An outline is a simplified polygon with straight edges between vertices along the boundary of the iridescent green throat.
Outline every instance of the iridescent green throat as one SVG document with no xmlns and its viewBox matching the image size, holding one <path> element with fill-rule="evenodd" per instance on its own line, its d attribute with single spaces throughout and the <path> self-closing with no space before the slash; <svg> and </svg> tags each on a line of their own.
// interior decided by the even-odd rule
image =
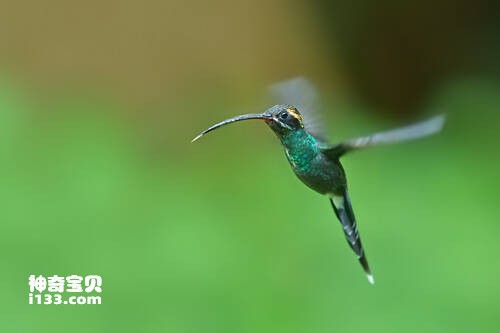
<svg viewBox="0 0 500 333">
<path fill-rule="evenodd" d="M 303 129 L 291 131 L 279 137 L 285 148 L 287 157 L 294 168 L 300 172 L 304 172 L 309 169 L 310 161 L 317 156 L 318 152 L 317 141 L 313 136 Z"/>
</svg>

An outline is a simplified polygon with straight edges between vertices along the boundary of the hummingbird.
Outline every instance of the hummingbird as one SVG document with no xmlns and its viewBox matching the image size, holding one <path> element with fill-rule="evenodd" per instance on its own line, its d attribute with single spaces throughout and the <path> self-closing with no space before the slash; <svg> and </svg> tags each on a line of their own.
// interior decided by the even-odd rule
<svg viewBox="0 0 500 333">
<path fill-rule="evenodd" d="M 317 98 L 316 89 L 305 79 L 300 77 L 272 85 L 270 91 L 282 103 L 273 106 L 262 113 L 240 115 L 220 122 L 210 127 L 202 132 L 191 141 L 194 142 L 204 135 L 223 126 L 233 123 L 246 120 L 260 120 L 265 122 L 275 134 L 284 148 L 286 156 L 294 173 L 306 186 L 319 193 L 328 197 L 334 212 L 341 225 L 348 244 L 356 256 L 364 271 L 369 282 L 374 285 L 374 278 L 369 266 L 366 254 L 362 244 L 355 217 L 348 191 L 346 174 L 340 160 L 347 153 L 369 147 L 418 139 L 437 133 L 442 129 L 445 120 L 444 115 L 439 115 L 411 125 L 348 140 L 335 144 L 330 144 L 325 138 L 324 132 L 321 128 L 322 123 L 315 120 L 314 108 Z"/>
</svg>

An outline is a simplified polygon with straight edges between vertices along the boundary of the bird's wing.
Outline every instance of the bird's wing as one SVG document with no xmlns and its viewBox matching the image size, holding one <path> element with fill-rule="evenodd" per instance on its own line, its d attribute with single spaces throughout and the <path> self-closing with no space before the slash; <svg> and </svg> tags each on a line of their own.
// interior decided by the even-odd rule
<svg viewBox="0 0 500 333">
<path fill-rule="evenodd" d="M 274 104 L 287 104 L 295 106 L 299 111 L 303 117 L 304 125 L 307 131 L 319 138 L 324 138 L 326 137 L 324 128 L 323 128 L 320 115 L 318 111 L 319 103 L 319 97 L 316 88 L 306 79 L 302 77 L 297 77 L 288 80 L 279 82 L 274 84 L 269 87 L 269 91 L 271 95 Z"/>
<path fill-rule="evenodd" d="M 328 146 L 322 149 L 323 153 L 332 158 L 337 158 L 348 152 L 358 149 L 375 146 L 413 140 L 429 136 L 438 132 L 442 129 L 445 121 L 445 115 L 438 115 L 427 120 L 404 127 L 378 133 L 345 141 L 335 145 Z"/>
</svg>

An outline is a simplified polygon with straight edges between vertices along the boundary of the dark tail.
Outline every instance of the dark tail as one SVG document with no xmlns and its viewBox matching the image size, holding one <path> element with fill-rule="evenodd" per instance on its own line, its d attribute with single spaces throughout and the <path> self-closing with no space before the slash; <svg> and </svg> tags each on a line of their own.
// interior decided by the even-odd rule
<svg viewBox="0 0 500 333">
<path fill-rule="evenodd" d="M 346 188 L 342 194 L 330 196 L 330 201 L 337 217 L 340 221 L 344 231 L 347 242 L 356 255 L 366 274 L 368 281 L 372 284 L 374 284 L 374 279 L 368 264 L 357 228 L 355 217 L 352 208 Z"/>
</svg>

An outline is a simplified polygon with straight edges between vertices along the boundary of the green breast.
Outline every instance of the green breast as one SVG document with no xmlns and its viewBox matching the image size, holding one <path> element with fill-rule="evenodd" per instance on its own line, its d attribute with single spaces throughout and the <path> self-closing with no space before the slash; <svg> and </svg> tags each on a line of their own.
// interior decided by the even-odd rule
<svg viewBox="0 0 500 333">
<path fill-rule="evenodd" d="M 286 155 L 291 165 L 294 172 L 302 182 L 312 189 L 322 194 L 329 194 L 336 193 L 346 186 L 345 174 L 339 162 L 331 160 L 322 154 L 318 146 L 318 141 L 312 135 L 302 130 L 290 133 L 280 138 L 285 147 Z"/>
<path fill-rule="evenodd" d="M 310 134 L 303 130 L 298 130 L 286 134 L 286 135 L 280 138 L 284 146 L 287 157 L 292 166 L 296 172 L 307 172 L 311 166 L 311 162 L 318 154 L 319 150 L 317 146 L 317 140 Z"/>
</svg>

